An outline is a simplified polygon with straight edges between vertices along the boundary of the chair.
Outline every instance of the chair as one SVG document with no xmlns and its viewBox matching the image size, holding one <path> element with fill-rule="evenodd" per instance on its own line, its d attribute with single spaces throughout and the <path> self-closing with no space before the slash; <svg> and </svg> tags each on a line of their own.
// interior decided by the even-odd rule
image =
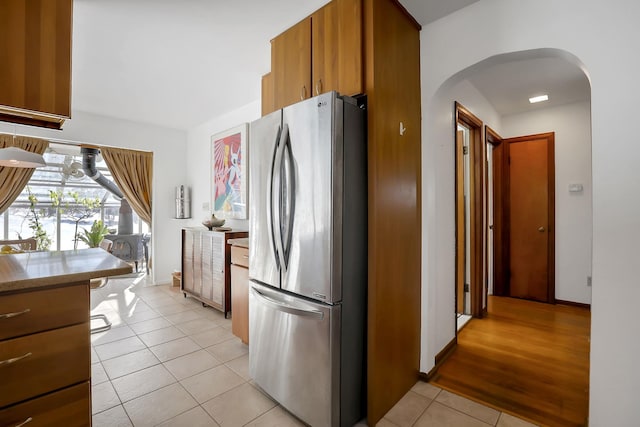
<svg viewBox="0 0 640 427">
<path fill-rule="evenodd" d="M 103 239 L 100 244 L 99 247 L 110 253 L 112 252 L 113 245 L 113 241 L 112 241 L 108 239 Z"/>
<path fill-rule="evenodd" d="M 7 246 L 11 246 L 17 249 L 22 250 L 37 250 L 37 242 L 35 238 L 26 238 L 28 239 L 8 240 L 0 240 L 0 247 L 7 245 Z"/>
<path fill-rule="evenodd" d="M 104 325 L 97 327 L 91 328 L 90 331 L 91 334 L 107 331 L 111 328 L 112 324 L 108 319 L 106 315 L 102 314 L 96 314 L 90 316 L 90 320 L 102 320 L 104 323 Z M 103 278 L 98 278 L 90 280 L 90 290 L 99 289 L 104 287 L 108 282 L 108 276 Z M 100 244 L 99 247 L 108 252 L 111 253 L 113 245 L 112 241 L 107 239 L 103 239 Z"/>
</svg>

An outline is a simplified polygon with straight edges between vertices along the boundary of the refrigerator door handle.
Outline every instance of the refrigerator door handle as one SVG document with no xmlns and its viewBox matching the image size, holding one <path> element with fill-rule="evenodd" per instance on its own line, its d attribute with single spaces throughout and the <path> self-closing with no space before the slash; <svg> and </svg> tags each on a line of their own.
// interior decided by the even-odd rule
<svg viewBox="0 0 640 427">
<path fill-rule="evenodd" d="M 287 303 L 265 295 L 263 293 L 252 287 L 250 290 L 254 296 L 261 300 L 262 302 L 279 311 L 298 316 L 313 318 L 319 321 L 324 318 L 324 314 L 322 311 L 305 309 L 294 306 Z"/>
<path fill-rule="evenodd" d="M 278 145 L 282 131 L 281 127 L 278 127 L 278 131 L 276 137 L 271 164 L 269 172 L 268 200 L 267 217 L 267 222 L 269 234 L 271 238 L 271 246 L 276 265 L 278 270 L 280 269 L 280 257 L 278 254 L 278 249 L 276 243 L 277 239 L 275 234 L 275 230 L 280 228 L 274 225 L 274 181 L 277 161 Z"/>
<path fill-rule="evenodd" d="M 287 266 L 288 266 L 293 230 L 293 224 L 295 212 L 296 182 L 296 175 L 294 159 L 291 146 L 290 138 L 287 138 L 283 156 L 284 158 L 283 169 L 285 173 L 285 185 L 286 191 L 283 196 L 285 205 L 283 226 L 285 231 L 283 237 L 284 259 Z"/>
<path fill-rule="evenodd" d="M 282 165 L 284 152 L 289 134 L 288 124 L 284 124 L 280 136 L 275 155 L 272 180 L 272 185 L 278 193 L 272 195 L 271 199 L 272 207 L 272 218 L 274 219 L 273 228 L 276 232 L 274 237 L 276 249 L 279 259 L 280 268 L 287 270 L 288 264 L 285 257 L 282 230 L 282 220 L 283 215 L 282 208 L 283 199 L 282 189 L 283 185 L 282 176 Z M 277 202 L 277 206 L 273 207 L 274 198 Z M 275 186 L 273 183 L 275 180 Z"/>
</svg>

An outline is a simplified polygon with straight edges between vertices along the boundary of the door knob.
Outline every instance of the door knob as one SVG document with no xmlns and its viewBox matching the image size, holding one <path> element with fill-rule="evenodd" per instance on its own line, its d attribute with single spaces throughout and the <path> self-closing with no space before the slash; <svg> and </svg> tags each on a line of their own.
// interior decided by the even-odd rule
<svg viewBox="0 0 640 427">
<path fill-rule="evenodd" d="M 544 232 L 545 230 L 545 228 L 541 226 L 541 227 L 538 228 L 539 233 L 540 232 Z"/>
</svg>

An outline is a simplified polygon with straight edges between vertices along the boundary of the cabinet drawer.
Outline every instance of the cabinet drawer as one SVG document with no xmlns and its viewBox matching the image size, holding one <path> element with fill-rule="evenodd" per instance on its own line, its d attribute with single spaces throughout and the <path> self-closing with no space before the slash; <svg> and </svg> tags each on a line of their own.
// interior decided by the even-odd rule
<svg viewBox="0 0 640 427">
<path fill-rule="evenodd" d="M 89 314 L 89 295 L 88 285 L 83 284 L 58 288 L 33 291 L 13 294 L 0 297 L 0 340 L 70 325 L 87 322 Z"/>
<path fill-rule="evenodd" d="M 236 265 L 243 266 L 248 268 L 249 264 L 249 252 L 248 248 L 241 247 L 237 246 L 231 246 L 231 263 Z"/>
<path fill-rule="evenodd" d="M 24 427 L 58 426 L 73 427 L 82 427 L 90 425 L 91 415 L 90 386 L 89 381 L 34 399 L 0 410 L 0 425 L 13 426 L 20 425 L 30 418 L 32 419 Z"/>
<path fill-rule="evenodd" d="M 8 405 L 58 389 L 90 379 L 90 354 L 89 321 L 81 324 L 3 341 L 0 342 L 0 407 Z"/>
</svg>

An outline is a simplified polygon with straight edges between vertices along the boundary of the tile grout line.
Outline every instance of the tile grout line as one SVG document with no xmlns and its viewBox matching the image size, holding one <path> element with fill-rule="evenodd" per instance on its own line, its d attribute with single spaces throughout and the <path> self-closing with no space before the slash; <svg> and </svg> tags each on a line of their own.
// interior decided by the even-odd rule
<svg viewBox="0 0 640 427">
<path fill-rule="evenodd" d="M 438 397 L 442 390 L 439 390 L 422 412 L 420 413 L 416 419 L 412 424 L 412 426 L 416 426 L 415 425 L 418 421 L 426 412 L 432 405 L 436 400 L 437 396 Z M 421 396 L 420 393 L 416 393 L 415 391 L 413 392 Z M 410 389 L 410 391 L 414 391 L 412 390 Z M 427 396 L 422 396 L 425 397 Z"/>
</svg>

